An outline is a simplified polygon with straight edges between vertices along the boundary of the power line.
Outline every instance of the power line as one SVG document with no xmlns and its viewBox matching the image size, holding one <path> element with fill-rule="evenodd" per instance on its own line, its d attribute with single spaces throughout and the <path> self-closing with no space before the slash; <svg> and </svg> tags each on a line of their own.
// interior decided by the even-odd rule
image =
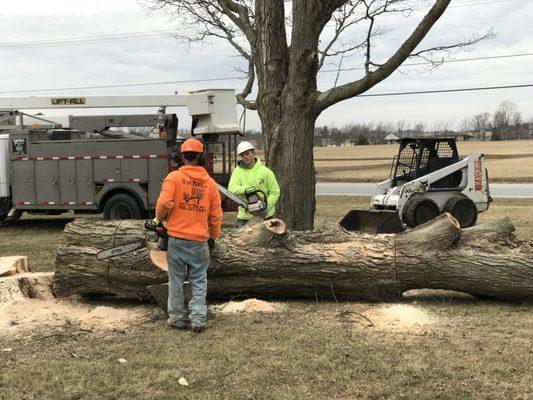
<svg viewBox="0 0 533 400">
<path fill-rule="evenodd" d="M 154 82 L 146 83 L 124 84 L 110 85 L 88 86 L 57 88 L 38 89 L 28 90 L 0 91 L 0 94 L 27 93 L 39 92 L 60 91 L 68 90 L 91 89 L 97 89 L 114 88 L 127 87 L 148 86 L 161 85 L 174 84 L 193 83 L 213 81 L 241 80 L 247 79 L 246 77 L 232 77 L 210 78 L 187 80 L 174 81 Z"/>
<path fill-rule="evenodd" d="M 497 90 L 533 87 L 533 84 L 518 84 L 516 85 L 488 86 L 486 87 L 461 88 L 445 89 L 438 89 L 422 91 L 396 92 L 365 94 L 356 95 L 356 97 L 376 97 L 391 96 L 408 95 L 427 94 L 444 93 L 463 92 L 476 91 Z M 170 82 L 151 83 L 143 84 L 137 84 L 140 85 L 166 84 L 171 83 L 183 83 L 196 82 L 220 80 L 238 79 L 241 80 L 244 78 L 238 77 L 230 77 L 226 78 L 215 78 L 199 80 L 178 81 Z M 25 92 L 23 91 L 14 91 L 6 92 L 0 92 L 1 94 L 10 93 L 14 93 Z M 84 87 L 86 88 L 94 88 L 109 87 L 105 86 L 97 87 Z M 67 90 L 67 88 L 62 89 L 54 89 L 57 90 Z M 119 85 L 114 85 L 113 87 L 121 86 Z M 42 89 L 43 91 L 52 89 Z M 133 86 L 131 85 L 121 85 L 124 86 Z M 80 89 L 81 87 L 75 88 Z"/>
<path fill-rule="evenodd" d="M 448 7 L 449 8 L 459 8 L 466 7 L 483 5 L 487 5 L 499 3 L 505 3 L 510 1 L 512 0 L 474 0 L 468 1 L 470 0 L 466 0 L 464 1 L 452 1 Z M 431 8 L 433 4 L 433 2 L 429 1 L 420 9 L 424 9 Z"/>
<path fill-rule="evenodd" d="M 532 56 L 533 53 L 517 53 L 515 54 L 502 55 L 494 56 L 488 56 L 468 58 L 453 60 L 445 60 L 441 63 L 451 63 L 471 61 L 485 60 L 494 59 L 501 59 L 519 57 Z M 418 63 L 412 63 L 402 64 L 401 67 L 414 66 L 430 65 L 433 63 L 425 62 Z M 340 71 L 361 70 L 365 67 L 351 67 L 349 68 L 341 68 Z M 319 72 L 323 73 L 336 72 L 339 70 L 325 70 Z"/>
<path fill-rule="evenodd" d="M 173 30 L 158 30 L 160 31 L 137 32 L 118 34 L 88 36 L 66 39 L 50 39 L 37 41 L 21 42 L 8 42 L 0 43 L 0 48 L 10 49 L 11 48 L 39 47 L 50 46 L 57 46 L 79 44 L 102 43 L 142 39 L 148 39 L 163 35 L 170 35 L 176 31 Z"/>
<path fill-rule="evenodd" d="M 150 86 L 176 84 L 216 81 L 233 80 L 244 80 L 245 76 L 227 76 L 229 77 L 210 78 L 170 81 L 141 83 L 123 84 L 107 85 L 54 88 L 23 90 L 0 91 L 0 94 L 31 93 L 57 91 L 89 89 L 105 89 L 114 88 L 133 87 Z M 501 59 L 519 57 L 532 56 L 533 53 L 517 53 L 513 54 L 479 57 L 444 61 L 444 63 L 461 62 L 494 59 Z M 413 66 L 428 65 L 431 63 L 423 62 L 421 63 L 416 63 L 404 64 L 401 66 Z M 360 70 L 365 68 L 362 67 L 354 67 L 350 68 L 342 68 L 341 71 Z M 318 73 L 326 73 L 337 72 L 337 70 L 323 70 Z"/>
<path fill-rule="evenodd" d="M 19 42 L 0 42 L 0 48 L 7 49 L 14 48 L 37 47 L 56 46 L 82 44 L 97 44 L 111 42 L 117 42 L 157 38 L 157 36 L 171 35 L 176 30 L 169 29 L 165 30 L 161 30 L 141 32 L 133 32 L 118 34 L 113 34 L 86 36 L 77 37 L 65 39 L 51 39 L 35 41 Z M 470 6 L 485 5 L 512 1 L 510 0 L 494 0 L 490 1 L 484 0 L 461 0 L 457 1 L 453 1 L 448 8 L 454 7 L 456 8 Z M 426 2 L 424 8 L 430 8 L 433 4 Z"/>
<path fill-rule="evenodd" d="M 432 90 L 422 91 L 400 92 L 379 93 L 371 94 L 364 94 L 358 95 L 355 97 L 374 97 L 387 96 L 410 95 L 423 94 L 446 93 L 459 92 L 476 91 L 495 90 L 520 88 L 533 87 L 533 84 L 520 84 L 518 85 L 514 85 L 494 86 L 484 87 L 464 88 L 448 89 Z"/>
</svg>

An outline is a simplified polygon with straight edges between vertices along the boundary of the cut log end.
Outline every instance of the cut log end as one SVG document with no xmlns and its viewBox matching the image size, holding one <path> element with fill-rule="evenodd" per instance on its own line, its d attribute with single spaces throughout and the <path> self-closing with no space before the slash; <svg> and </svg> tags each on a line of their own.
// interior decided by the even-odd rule
<svg viewBox="0 0 533 400">
<path fill-rule="evenodd" d="M 267 230 L 271 231 L 273 233 L 279 235 L 283 234 L 286 230 L 286 226 L 284 222 L 280 219 L 272 218 L 274 219 L 267 220 L 263 222 L 263 224 Z"/>
<path fill-rule="evenodd" d="M 150 259 L 155 266 L 160 269 L 164 271 L 168 271 L 168 265 L 165 251 L 157 250 L 150 250 L 149 255 Z"/>
</svg>

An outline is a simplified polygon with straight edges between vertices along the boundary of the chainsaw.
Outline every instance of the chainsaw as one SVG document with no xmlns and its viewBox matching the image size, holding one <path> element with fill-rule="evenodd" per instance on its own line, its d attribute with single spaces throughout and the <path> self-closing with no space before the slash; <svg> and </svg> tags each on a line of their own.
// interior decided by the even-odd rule
<svg viewBox="0 0 533 400">
<path fill-rule="evenodd" d="M 98 260 L 104 260 L 126 254 L 130 252 L 138 250 L 145 247 L 149 247 L 150 243 L 157 243 L 157 248 L 161 251 L 166 251 L 168 246 L 168 234 L 164 225 L 160 223 L 158 225 L 155 221 L 151 220 L 145 222 L 145 229 L 148 231 L 145 239 L 126 243 L 110 248 L 98 252 L 96 256 Z M 247 200 L 245 201 L 235 195 L 222 186 L 217 184 L 218 190 L 232 200 L 242 207 L 248 212 L 254 215 L 265 217 L 267 208 L 267 196 L 262 190 L 251 188 L 247 189 L 244 194 Z"/>
<path fill-rule="evenodd" d="M 165 226 L 161 223 L 158 224 L 154 221 L 150 220 L 145 222 L 145 228 L 147 232 L 145 239 L 126 243 L 107 249 L 101 251 L 96 254 L 97 260 L 103 260 L 122 255 L 146 247 L 150 247 L 150 244 L 156 244 L 159 251 L 166 251 L 168 246 L 168 234 Z"/>
<path fill-rule="evenodd" d="M 217 183 L 218 190 L 233 201 L 244 208 L 248 212 L 252 214 L 257 216 L 261 216 L 265 217 L 267 209 L 267 198 L 266 194 L 262 190 L 256 189 L 252 187 L 247 189 L 244 194 L 246 198 L 246 202 L 239 197 L 232 193 L 224 187 Z"/>
</svg>

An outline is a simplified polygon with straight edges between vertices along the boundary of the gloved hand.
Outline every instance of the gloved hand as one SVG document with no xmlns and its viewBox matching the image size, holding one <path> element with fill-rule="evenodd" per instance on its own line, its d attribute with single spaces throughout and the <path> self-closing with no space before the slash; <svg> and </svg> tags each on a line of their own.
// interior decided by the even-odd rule
<svg viewBox="0 0 533 400">
<path fill-rule="evenodd" d="M 215 240 L 211 238 L 207 240 L 207 242 L 209 249 L 210 252 L 214 250 L 216 246 L 215 244 Z"/>
<path fill-rule="evenodd" d="M 144 225 L 146 230 L 154 231 L 155 229 L 161 225 L 161 222 L 156 218 L 154 218 L 154 219 L 146 221 L 145 220 L 145 225 Z"/>
</svg>

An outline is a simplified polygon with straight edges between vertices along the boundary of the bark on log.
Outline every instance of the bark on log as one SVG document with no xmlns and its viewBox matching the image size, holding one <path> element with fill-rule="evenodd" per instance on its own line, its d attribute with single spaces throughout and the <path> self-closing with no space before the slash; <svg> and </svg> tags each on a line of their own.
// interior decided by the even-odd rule
<svg viewBox="0 0 533 400">
<path fill-rule="evenodd" d="M 506 299 L 533 299 L 533 242 L 516 240 L 512 233 L 514 229 L 509 218 L 463 230 L 449 214 L 445 214 L 428 223 L 397 235 L 372 235 L 349 232 L 336 225 L 319 230 L 306 232 L 287 232 L 275 221 L 248 225 L 238 230 L 225 230 L 217 241 L 217 248 L 212 252 L 209 274 L 209 297 L 228 297 L 240 294 L 267 297 L 328 297 L 382 300 L 397 298 L 406 290 L 426 288 L 455 290 L 477 295 Z M 84 294 L 111 294 L 128 297 L 150 298 L 146 286 L 167 282 L 166 273 L 157 268 L 150 258 L 150 250 L 144 249 L 112 259 L 101 261 L 96 260 L 95 254 L 99 251 L 117 244 L 143 238 L 142 221 L 89 221 L 77 220 L 66 227 L 63 242 L 58 249 L 54 287 L 55 295 Z M 152 251 L 152 259 L 157 261 Z"/>
</svg>

